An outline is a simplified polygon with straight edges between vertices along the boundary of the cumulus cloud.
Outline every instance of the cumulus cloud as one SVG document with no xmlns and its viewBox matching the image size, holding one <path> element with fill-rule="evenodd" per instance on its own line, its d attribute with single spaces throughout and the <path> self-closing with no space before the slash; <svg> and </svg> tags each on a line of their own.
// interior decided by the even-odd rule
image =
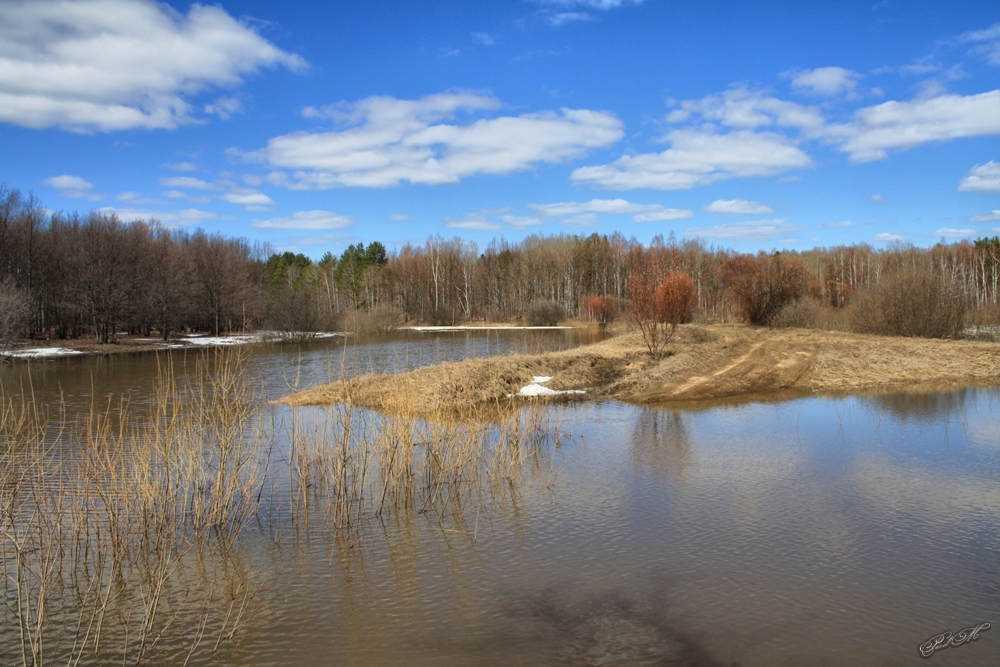
<svg viewBox="0 0 1000 667">
<path fill-rule="evenodd" d="M 110 131 L 140 128 L 170 129 L 193 121 L 190 97 L 209 88 L 238 86 L 246 76 L 264 67 L 283 66 L 297 71 L 306 65 L 300 57 L 281 50 L 217 6 L 193 5 L 185 16 L 151 0 L 15 0 L 0 3 L 0 121 L 36 128 L 55 127 L 76 131 Z"/>
<path fill-rule="evenodd" d="M 94 201 L 102 199 L 102 196 L 91 192 L 93 185 L 81 177 L 70 175 L 61 175 L 45 179 L 43 183 L 52 187 L 59 191 L 59 194 L 65 197 L 83 199 L 88 199 Z"/>
<path fill-rule="evenodd" d="M 780 134 L 768 132 L 735 131 L 725 134 L 689 129 L 671 131 L 666 138 L 672 148 L 657 154 L 624 155 L 611 164 L 579 168 L 573 171 L 571 176 L 574 183 L 615 190 L 628 190 L 642 188 L 669 190 L 681 190 L 710 184 L 735 177 L 755 177 L 772 176 L 793 169 L 809 167 L 813 164 L 812 159 L 796 146 L 792 140 Z"/>
<path fill-rule="evenodd" d="M 255 211 L 266 210 L 275 204 L 273 200 L 265 194 L 258 192 L 232 192 L 221 195 L 221 199 L 229 203 L 242 206 L 249 211 Z"/>
<path fill-rule="evenodd" d="M 175 171 L 196 171 L 197 167 L 194 163 L 188 162 L 180 162 L 178 163 L 168 163 L 164 165 L 168 168 Z"/>
<path fill-rule="evenodd" d="M 820 136 L 825 126 L 825 120 L 818 107 L 803 105 L 779 99 L 744 87 L 734 87 L 722 93 L 710 95 L 700 99 L 682 101 L 677 108 L 667 114 L 666 119 L 670 124 L 697 120 L 705 122 L 717 123 L 730 128 L 744 130 L 779 127 L 798 129 L 808 136 Z"/>
<path fill-rule="evenodd" d="M 995 193 L 1000 192 L 1000 163 L 991 161 L 985 164 L 974 166 L 962 180 L 959 185 L 958 190 L 964 192 Z"/>
<path fill-rule="evenodd" d="M 969 216 L 968 220 L 975 222 L 989 222 L 1000 221 L 1000 210 L 995 210 L 993 211 L 978 213 Z"/>
<path fill-rule="evenodd" d="M 664 207 L 658 204 L 636 204 L 623 199 L 594 199 L 588 202 L 570 202 L 550 204 L 532 204 L 527 207 L 544 217 L 559 217 L 567 221 L 573 221 L 589 225 L 597 221 L 596 214 L 631 215 L 634 222 L 652 222 L 678 220 L 690 218 L 694 215 L 690 210 Z"/>
<path fill-rule="evenodd" d="M 848 154 L 853 162 L 866 162 L 886 158 L 890 150 L 903 151 L 926 143 L 946 141 L 955 139 L 1000 134 L 1000 89 L 967 96 L 948 94 L 905 102 L 892 101 L 856 111 L 853 124 L 828 126 L 827 133 L 832 140 L 841 142 L 840 149 Z"/>
<path fill-rule="evenodd" d="M 167 211 L 159 210 L 149 210 L 126 208 L 104 207 L 100 211 L 109 214 L 116 214 L 122 221 L 146 220 L 144 221 L 156 220 L 168 227 L 179 227 L 196 225 L 208 220 L 215 220 L 219 219 L 230 220 L 234 218 L 192 208 L 187 209 Z"/>
<path fill-rule="evenodd" d="M 764 215 L 773 213 L 772 208 L 765 203 L 756 201 L 751 201 L 740 199 L 732 200 L 717 200 L 704 207 L 704 210 L 709 213 L 728 215 Z"/>
<path fill-rule="evenodd" d="M 332 118 L 346 127 L 328 132 L 298 132 L 270 139 L 266 147 L 244 157 L 261 160 L 275 168 L 295 170 L 290 177 L 283 171 L 272 175 L 270 181 L 295 189 L 327 189 L 341 187 L 392 187 L 404 182 L 428 185 L 455 183 L 466 177 L 482 174 L 507 174 L 530 169 L 542 163 L 556 164 L 583 155 L 589 149 L 611 145 L 623 136 L 622 123 L 612 113 L 572 109 L 474 120 L 463 123 L 446 121 L 460 114 L 497 109 L 500 103 L 492 97 L 469 93 L 443 93 L 411 101 L 388 97 L 372 97 L 353 104 L 303 110 L 308 118 Z"/>
<path fill-rule="evenodd" d="M 874 194 L 869 197 L 869 200 L 875 203 L 884 203 L 884 198 L 879 194 Z"/>
<path fill-rule="evenodd" d="M 878 242 L 885 242 L 902 241 L 904 236 L 894 233 L 882 232 L 873 236 L 872 240 Z"/>
<path fill-rule="evenodd" d="M 854 222 L 847 220 L 846 221 L 834 222 L 824 224 L 817 227 L 817 229 L 839 228 L 843 228 L 852 227 Z"/>
<path fill-rule="evenodd" d="M 840 67 L 823 67 L 814 69 L 789 73 L 793 88 L 800 92 L 826 96 L 837 96 L 850 93 L 854 91 L 860 78 L 859 73 Z"/>
<path fill-rule="evenodd" d="M 781 238 L 787 238 L 804 229 L 800 226 L 789 224 L 785 219 L 771 219 L 719 225 L 701 228 L 691 228 L 684 231 L 684 236 L 715 240 L 754 241 Z"/>
<path fill-rule="evenodd" d="M 408 221 L 412 220 L 411 216 L 403 214 L 389 214 L 389 219 L 395 222 L 401 222 Z"/>
<path fill-rule="evenodd" d="M 297 212 L 287 217 L 274 218 L 267 220 L 256 220 L 250 225 L 256 228 L 279 229 L 308 230 L 312 231 L 338 229 L 352 225 L 355 221 L 352 217 L 340 215 L 332 212 L 320 210 Z"/>
</svg>

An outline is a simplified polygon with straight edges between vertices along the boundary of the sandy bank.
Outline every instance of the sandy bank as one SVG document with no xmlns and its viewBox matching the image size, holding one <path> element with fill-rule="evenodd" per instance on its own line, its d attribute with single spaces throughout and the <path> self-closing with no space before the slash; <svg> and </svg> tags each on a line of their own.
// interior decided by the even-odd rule
<svg viewBox="0 0 1000 667">
<path fill-rule="evenodd" d="M 386 411 L 406 411 L 424 415 L 465 412 L 524 398 L 510 397 L 538 376 L 552 376 L 545 386 L 554 390 L 586 389 L 586 395 L 572 394 L 574 398 L 607 397 L 642 403 L 688 401 L 777 392 L 824 394 L 856 393 L 923 386 L 938 388 L 1000 384 L 1000 343 L 883 337 L 800 329 L 771 330 L 735 325 L 687 325 L 680 327 L 669 347 L 670 356 L 655 361 L 649 356 L 638 334 L 629 334 L 569 350 L 539 354 L 473 359 L 423 368 L 396 375 L 367 375 L 294 393 L 278 402 L 287 405 L 323 405 L 344 402 Z"/>
</svg>

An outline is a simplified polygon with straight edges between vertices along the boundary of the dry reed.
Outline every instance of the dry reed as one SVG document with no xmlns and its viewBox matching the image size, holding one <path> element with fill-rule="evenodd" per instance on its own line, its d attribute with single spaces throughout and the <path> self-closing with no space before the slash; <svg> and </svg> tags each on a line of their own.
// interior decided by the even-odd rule
<svg viewBox="0 0 1000 667">
<path fill-rule="evenodd" d="M 495 412 L 469 413 L 463 421 L 421 418 L 403 405 L 391 416 L 340 404 L 320 411 L 294 411 L 283 425 L 248 372 L 248 351 L 226 347 L 198 358 L 193 373 L 184 374 L 165 358 L 149 406 L 120 401 L 94 406 L 76 423 L 45 414 L 30 396 L 0 395 L 0 556 L 4 577 L 4 626 L 17 632 L 0 632 L 0 652 L 23 665 L 115 663 L 187 663 L 236 641 L 258 610 L 263 577 L 251 564 L 241 537 L 253 523 L 279 541 L 288 530 L 320 531 L 350 551 L 361 542 L 371 524 L 404 523 L 418 515 L 464 527 L 468 516 L 512 497 L 528 461 L 544 471 L 549 438 L 541 410 L 508 409 L 498 420 Z"/>
</svg>

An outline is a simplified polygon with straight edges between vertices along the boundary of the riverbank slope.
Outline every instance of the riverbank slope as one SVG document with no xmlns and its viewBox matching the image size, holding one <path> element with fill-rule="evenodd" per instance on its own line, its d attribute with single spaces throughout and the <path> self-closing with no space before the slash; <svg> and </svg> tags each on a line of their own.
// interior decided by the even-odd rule
<svg viewBox="0 0 1000 667">
<path fill-rule="evenodd" d="M 384 411 L 429 415 L 454 414 L 480 410 L 516 399 L 519 391 L 539 376 L 551 377 L 544 386 L 553 390 L 585 390 L 585 394 L 554 394 L 561 398 L 610 397 L 636 403 L 677 402 L 782 392 L 809 394 L 835 394 L 898 390 L 905 388 L 947 389 L 962 386 L 1000 384 L 1000 343 L 886 337 L 801 329 L 757 329 L 741 325 L 682 325 L 668 347 L 668 357 L 652 359 L 637 332 L 626 334 L 597 343 L 563 351 L 468 360 L 428 367 L 395 375 L 369 374 L 295 393 L 277 401 L 288 406 L 325 405 L 344 402 Z"/>
</svg>

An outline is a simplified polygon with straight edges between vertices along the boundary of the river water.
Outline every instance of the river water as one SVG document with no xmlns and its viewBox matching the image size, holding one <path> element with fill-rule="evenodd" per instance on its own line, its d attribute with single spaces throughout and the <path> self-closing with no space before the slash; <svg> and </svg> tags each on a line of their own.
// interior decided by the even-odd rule
<svg viewBox="0 0 1000 667">
<path fill-rule="evenodd" d="M 917 647 L 936 634 L 991 622 L 975 641 L 937 651 L 929 660 L 938 665 L 997 665 L 1000 637 L 1000 391 L 994 387 L 937 393 L 785 400 L 646 407 L 607 401 L 553 405 L 545 410 L 551 427 L 558 427 L 547 456 L 504 501 L 478 507 L 459 522 L 442 522 L 416 510 L 366 524 L 348 543 L 318 532 L 276 537 L 273 529 L 249 527 L 240 537 L 244 557 L 261 579 L 252 617 L 217 655 L 192 659 L 191 664 L 264 665 L 727 665 L 761 666 L 925 664 Z M 588 341 L 576 332 L 407 334 L 394 339 L 256 348 L 251 365 L 272 398 L 341 373 L 402 368 L 469 356 L 560 348 Z M 0 368 L 0 380 L 6 390 L 32 383 L 37 401 L 63 400 L 70 411 L 83 409 L 91 397 L 126 392 L 141 403 L 158 369 L 156 355 L 47 361 Z M 198 631 L 195 625 L 162 642 L 157 661 L 182 663 L 185 634 Z M 10 624 L 0 631 L 0 664 L 20 664 Z M 322 409 L 298 409 L 299 418 L 322 416 Z M 281 408 L 279 420 L 296 411 Z"/>
</svg>

